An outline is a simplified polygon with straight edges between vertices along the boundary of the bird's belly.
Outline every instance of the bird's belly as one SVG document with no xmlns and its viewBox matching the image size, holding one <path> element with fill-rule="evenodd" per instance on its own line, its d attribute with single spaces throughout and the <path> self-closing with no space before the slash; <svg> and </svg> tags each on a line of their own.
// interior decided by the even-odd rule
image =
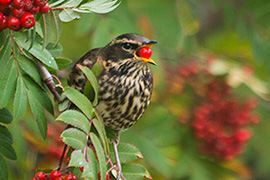
<svg viewBox="0 0 270 180">
<path fill-rule="evenodd" d="M 151 93 L 151 88 L 145 87 L 145 83 L 138 81 L 133 84 L 121 84 L 121 86 L 116 86 L 109 84 L 99 89 L 99 103 L 96 108 L 97 112 L 100 114 L 104 121 L 105 126 L 107 126 L 115 130 L 119 130 L 128 128 L 137 122 L 137 120 L 141 117 L 148 105 L 150 101 Z"/>
</svg>

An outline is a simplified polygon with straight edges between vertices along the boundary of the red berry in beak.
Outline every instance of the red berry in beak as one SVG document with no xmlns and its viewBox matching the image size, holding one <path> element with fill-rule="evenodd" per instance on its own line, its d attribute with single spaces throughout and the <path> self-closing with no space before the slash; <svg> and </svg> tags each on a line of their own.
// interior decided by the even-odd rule
<svg viewBox="0 0 270 180">
<path fill-rule="evenodd" d="M 140 49 L 142 50 L 139 51 L 140 58 L 141 57 L 148 59 L 150 58 L 152 54 L 152 50 L 148 47 L 144 47 Z"/>
</svg>

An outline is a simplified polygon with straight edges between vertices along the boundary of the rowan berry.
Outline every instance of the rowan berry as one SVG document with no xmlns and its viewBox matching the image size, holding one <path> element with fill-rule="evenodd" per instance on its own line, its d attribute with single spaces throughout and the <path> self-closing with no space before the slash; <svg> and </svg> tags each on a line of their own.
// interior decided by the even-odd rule
<svg viewBox="0 0 270 180">
<path fill-rule="evenodd" d="M 76 176 L 72 174 L 67 174 L 64 179 L 65 180 L 77 180 Z"/>
<path fill-rule="evenodd" d="M 0 24 L 0 29 L 2 29 L 2 30 L 7 28 L 8 26 L 7 21 L 7 17 L 5 16 L 3 16 L 3 19 L 1 23 Z"/>
<path fill-rule="evenodd" d="M 140 49 L 142 50 L 139 51 L 140 58 L 141 57 L 148 59 L 150 58 L 152 54 L 152 50 L 148 47 L 144 47 Z"/>
<path fill-rule="evenodd" d="M 61 174 L 59 170 L 53 170 L 50 174 L 51 179 L 54 180 L 59 177 L 61 176 Z"/>
<path fill-rule="evenodd" d="M 46 12 L 47 14 L 49 10 L 49 6 L 47 2 L 45 5 L 40 7 L 39 12 L 45 14 Z"/>
<path fill-rule="evenodd" d="M 24 28 L 28 29 L 34 26 L 35 24 L 35 22 L 34 15 L 28 12 L 27 12 L 23 14 L 20 19 L 21 23 L 21 24 Z"/>
<path fill-rule="evenodd" d="M 45 180 L 46 176 L 46 174 L 44 172 L 40 171 L 41 172 L 37 172 L 35 175 L 36 178 L 39 178 L 39 180 Z"/>
<path fill-rule="evenodd" d="M 13 4 L 14 8 L 19 9 L 24 8 L 25 4 L 25 1 L 23 0 L 13 0 Z"/>
<path fill-rule="evenodd" d="M 11 2 L 11 0 L 0 0 L 0 3 L 4 4 L 3 5 L 7 4 Z"/>
<path fill-rule="evenodd" d="M 8 19 L 7 23 L 8 27 L 13 30 L 18 30 L 20 27 L 20 20 L 16 17 L 12 16 Z"/>
<path fill-rule="evenodd" d="M 33 7 L 33 4 L 31 0 L 25 0 L 25 4 L 24 8 L 26 11 L 30 11 Z"/>
<path fill-rule="evenodd" d="M 12 10 L 12 14 L 16 17 L 21 17 L 24 12 L 24 9 L 23 8 L 19 9 L 13 8 Z"/>
</svg>

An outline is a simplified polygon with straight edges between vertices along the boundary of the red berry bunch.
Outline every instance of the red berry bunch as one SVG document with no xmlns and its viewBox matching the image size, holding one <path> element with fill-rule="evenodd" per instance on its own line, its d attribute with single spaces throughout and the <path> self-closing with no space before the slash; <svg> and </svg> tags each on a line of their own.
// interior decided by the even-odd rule
<svg viewBox="0 0 270 180">
<path fill-rule="evenodd" d="M 17 31 L 21 30 L 23 28 L 28 29 L 34 26 L 35 24 L 35 20 L 34 15 L 38 13 L 47 13 L 49 10 L 49 4 L 48 6 L 47 0 L 0 0 L 0 32 L 5 29 L 8 28 Z"/>
<path fill-rule="evenodd" d="M 251 100 L 243 104 L 238 103 L 240 102 L 230 100 L 231 96 L 230 89 L 228 85 L 223 81 L 214 81 L 208 84 L 206 100 L 204 103 L 195 109 L 195 119 L 194 117 L 193 127 L 196 138 L 200 141 L 200 148 L 203 153 L 211 154 L 220 159 L 229 159 L 241 154 L 245 145 L 251 136 L 251 132 L 247 128 L 248 125 L 258 122 L 257 118 L 252 114 L 252 110 L 255 108 L 256 104 L 255 102 Z"/>
<path fill-rule="evenodd" d="M 60 171 L 58 170 L 53 170 L 50 174 L 46 175 L 45 173 L 41 171 L 42 172 L 37 172 L 35 176 L 36 177 L 34 177 L 30 180 L 50 180 L 48 179 L 53 180 L 77 180 L 77 178 L 75 177 L 76 176 L 70 173 L 70 174 L 63 175 L 63 177 L 61 177 L 62 175 Z"/>
</svg>

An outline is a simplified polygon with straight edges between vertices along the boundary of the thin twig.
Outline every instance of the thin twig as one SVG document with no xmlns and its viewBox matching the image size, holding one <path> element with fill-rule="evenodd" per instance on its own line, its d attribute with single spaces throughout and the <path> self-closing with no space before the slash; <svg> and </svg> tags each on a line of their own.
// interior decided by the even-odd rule
<svg viewBox="0 0 270 180">
<path fill-rule="evenodd" d="M 37 64 L 39 67 L 40 68 L 43 80 L 51 92 L 54 96 L 57 101 L 59 102 L 60 100 L 60 95 L 57 90 L 56 87 L 55 82 L 54 84 L 53 78 L 49 71 L 47 69 L 43 64 L 43 63 L 36 58 L 34 57 L 35 61 L 36 59 Z"/>
</svg>

